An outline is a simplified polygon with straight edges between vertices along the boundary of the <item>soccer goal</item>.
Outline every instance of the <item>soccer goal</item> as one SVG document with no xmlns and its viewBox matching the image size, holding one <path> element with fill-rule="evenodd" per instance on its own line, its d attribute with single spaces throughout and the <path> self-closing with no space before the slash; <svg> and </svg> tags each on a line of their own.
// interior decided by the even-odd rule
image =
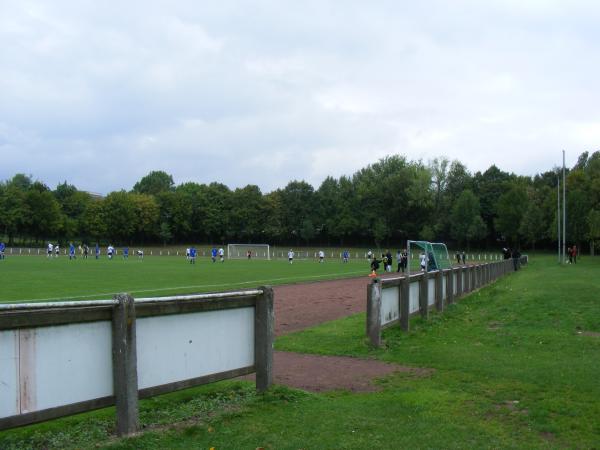
<svg viewBox="0 0 600 450">
<path fill-rule="evenodd" d="M 270 246 L 267 244 L 227 244 L 227 259 L 247 259 L 250 251 L 250 258 L 253 259 L 257 258 L 271 260 L 270 250 Z"/>
<path fill-rule="evenodd" d="M 421 270 L 421 255 L 425 256 L 426 265 L 427 271 L 447 269 L 452 268 L 452 263 L 446 245 L 443 243 L 433 243 L 426 241 L 413 241 L 409 240 L 407 243 L 408 268 L 408 272 L 417 272 Z"/>
</svg>

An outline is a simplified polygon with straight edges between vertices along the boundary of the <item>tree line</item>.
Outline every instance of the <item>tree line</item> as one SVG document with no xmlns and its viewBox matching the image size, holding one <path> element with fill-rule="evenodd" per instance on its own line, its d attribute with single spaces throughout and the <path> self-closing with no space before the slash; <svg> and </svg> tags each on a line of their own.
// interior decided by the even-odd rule
<svg viewBox="0 0 600 450">
<path fill-rule="evenodd" d="M 114 191 L 103 197 L 82 191 L 64 181 L 53 190 L 42 182 L 20 173 L 0 184 L 0 231 L 11 245 L 15 242 L 37 244 L 50 240 L 65 243 L 72 240 L 92 243 L 110 241 L 116 244 L 152 244 L 252 242 L 276 245 L 341 245 L 386 246 L 403 242 L 407 239 L 446 242 L 457 248 L 497 248 L 501 246 L 540 248 L 554 248 L 557 240 L 557 184 L 562 177 L 557 168 L 532 176 L 521 176 L 503 171 L 494 165 L 483 172 L 470 173 L 464 164 L 440 156 L 427 164 L 394 154 L 369 165 L 350 176 L 327 177 L 317 189 L 305 181 L 292 180 L 283 188 L 264 194 L 256 184 L 233 190 L 218 182 L 207 184 L 188 182 L 175 185 L 172 176 L 162 171 L 153 171 L 138 181 L 131 191 Z M 567 236 L 570 242 L 592 249 L 600 237 L 600 152 L 584 153 L 579 157 L 576 165 L 567 171 Z"/>
</svg>

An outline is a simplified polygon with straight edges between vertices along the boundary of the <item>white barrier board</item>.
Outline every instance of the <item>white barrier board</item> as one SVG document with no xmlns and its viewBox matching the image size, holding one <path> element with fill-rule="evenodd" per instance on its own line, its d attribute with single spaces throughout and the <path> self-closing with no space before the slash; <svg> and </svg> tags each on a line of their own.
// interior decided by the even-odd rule
<svg viewBox="0 0 600 450">
<path fill-rule="evenodd" d="M 18 330 L 7 330 L 5 331 L 0 331 L 0 418 L 4 417 L 8 417 L 19 414 L 20 407 L 19 404 L 18 378 Z"/>
<path fill-rule="evenodd" d="M 409 310 L 410 314 L 414 313 L 419 311 L 419 280 L 410 280 L 409 289 L 409 294 L 410 301 Z"/>
<path fill-rule="evenodd" d="M 400 316 L 399 305 L 399 286 L 393 286 L 395 287 L 383 288 L 381 294 L 380 321 L 382 327 L 394 321 L 398 320 Z"/>
<path fill-rule="evenodd" d="M 139 318 L 136 323 L 137 341 L 138 385 L 140 389 L 157 386 L 254 365 L 254 325 L 255 307 L 241 308 L 193 313 Z"/>
<path fill-rule="evenodd" d="M 428 288 L 428 292 L 427 290 L 428 296 L 428 305 L 431 306 L 435 304 L 435 292 L 436 294 L 435 278 L 432 277 L 427 280 Z"/>
<path fill-rule="evenodd" d="M 452 272 L 453 282 L 453 293 L 456 297 L 458 291 L 457 290 L 457 283 L 458 277 L 455 271 Z"/>
<path fill-rule="evenodd" d="M 14 405 L 5 411 L 3 400 L 1 417 L 32 412 L 113 395 L 111 323 L 107 321 L 43 327 L 8 332 L 17 334 L 18 348 L 13 364 L 9 357 L 8 372 L 14 371 L 14 364 L 18 365 L 18 384 L 9 376 L 10 392 L 7 399 Z M 18 408 L 14 402 L 15 394 L 18 399 Z M 7 332 L 3 332 L 3 341 Z M 4 368 L 1 375 L 4 379 Z"/>
</svg>

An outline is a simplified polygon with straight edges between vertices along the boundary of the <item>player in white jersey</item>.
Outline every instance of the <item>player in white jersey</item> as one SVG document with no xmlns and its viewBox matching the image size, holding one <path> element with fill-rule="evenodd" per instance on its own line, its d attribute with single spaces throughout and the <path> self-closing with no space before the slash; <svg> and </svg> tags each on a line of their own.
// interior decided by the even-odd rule
<svg viewBox="0 0 600 450">
<path fill-rule="evenodd" d="M 427 271 L 427 261 L 428 259 L 425 253 L 423 252 L 422 252 L 419 257 L 420 261 L 421 270 L 425 272 Z"/>
<path fill-rule="evenodd" d="M 288 253 L 288 258 L 289 264 L 291 264 L 293 263 L 294 253 L 292 249 L 290 249 L 290 251 Z"/>
<path fill-rule="evenodd" d="M 221 262 L 224 262 L 224 250 L 223 248 L 219 248 L 218 252 L 219 256 Z"/>
<path fill-rule="evenodd" d="M 47 257 L 49 258 L 53 256 L 53 248 L 54 248 L 53 244 L 49 242 L 47 248 Z"/>
<path fill-rule="evenodd" d="M 323 263 L 324 262 L 324 258 L 325 256 L 324 251 L 320 250 L 318 253 L 319 259 L 319 263 Z"/>
</svg>

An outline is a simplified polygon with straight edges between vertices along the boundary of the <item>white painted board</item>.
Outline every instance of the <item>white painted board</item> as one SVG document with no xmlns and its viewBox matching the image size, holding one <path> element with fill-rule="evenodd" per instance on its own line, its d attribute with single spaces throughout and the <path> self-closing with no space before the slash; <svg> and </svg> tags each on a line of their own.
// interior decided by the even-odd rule
<svg viewBox="0 0 600 450">
<path fill-rule="evenodd" d="M 435 278 L 432 277 L 427 280 L 428 286 L 428 305 L 431 306 L 435 304 L 435 292 L 436 294 Z"/>
<path fill-rule="evenodd" d="M 254 365 L 254 307 L 241 308 L 193 313 L 139 318 L 136 325 L 137 339 L 138 385 L 140 389 L 162 385 Z"/>
<path fill-rule="evenodd" d="M 442 278 L 442 298 L 445 302 L 447 299 L 447 285 L 450 274 L 448 273 L 443 273 Z"/>
<path fill-rule="evenodd" d="M 400 316 L 399 305 L 399 289 L 398 285 L 393 287 L 385 288 L 382 289 L 381 298 L 381 302 L 380 315 L 381 325 L 384 326 L 394 321 L 398 320 Z"/>
<path fill-rule="evenodd" d="M 410 280 L 409 288 L 410 308 L 409 310 L 411 314 L 419 311 L 419 280 Z"/>
<path fill-rule="evenodd" d="M 6 330 L 0 332 L 0 418 L 13 416 L 19 414 L 18 376 L 18 330 Z"/>
<path fill-rule="evenodd" d="M 112 350 L 111 323 L 108 321 L 62 325 L 19 330 L 20 413 L 26 413 L 113 395 Z"/>
</svg>

